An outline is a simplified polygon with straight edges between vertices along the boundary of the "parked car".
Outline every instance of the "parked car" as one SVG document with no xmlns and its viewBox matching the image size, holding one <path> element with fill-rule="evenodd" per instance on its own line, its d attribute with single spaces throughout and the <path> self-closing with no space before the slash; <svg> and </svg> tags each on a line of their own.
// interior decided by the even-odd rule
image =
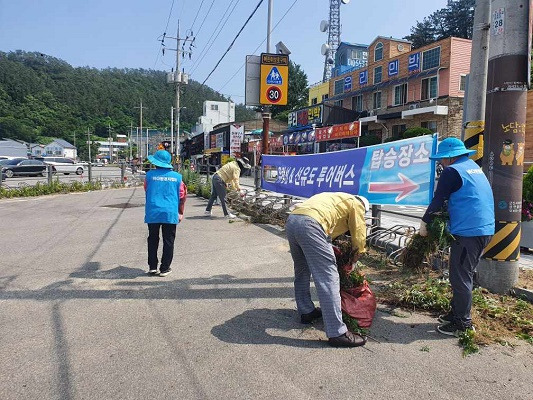
<svg viewBox="0 0 533 400">
<path fill-rule="evenodd" d="M 80 175 L 84 173 L 85 167 L 85 163 L 78 163 L 71 159 L 64 157 L 40 157 L 36 158 L 42 161 L 46 164 L 53 166 L 53 172 L 62 173 L 66 175 L 73 173 Z"/>
<path fill-rule="evenodd" d="M 4 160 L 0 160 L 0 165 L 2 169 L 2 175 L 5 175 L 8 179 L 16 175 L 29 175 L 27 176 L 35 175 L 35 176 L 39 175 L 46 176 L 46 164 L 41 161 L 37 160 L 33 160 L 22 158 L 14 158 L 16 159 Z"/>
</svg>

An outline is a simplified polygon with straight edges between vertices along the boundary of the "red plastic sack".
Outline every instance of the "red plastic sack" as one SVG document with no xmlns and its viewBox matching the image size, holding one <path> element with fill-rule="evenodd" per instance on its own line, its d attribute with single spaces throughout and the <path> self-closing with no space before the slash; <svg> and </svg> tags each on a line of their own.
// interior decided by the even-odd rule
<svg viewBox="0 0 533 400">
<path fill-rule="evenodd" d="M 342 311 L 346 313 L 358 321 L 359 326 L 362 328 L 368 328 L 371 326 L 377 305 L 376 299 L 366 280 L 365 280 L 362 286 L 341 290 L 341 305 Z"/>
</svg>

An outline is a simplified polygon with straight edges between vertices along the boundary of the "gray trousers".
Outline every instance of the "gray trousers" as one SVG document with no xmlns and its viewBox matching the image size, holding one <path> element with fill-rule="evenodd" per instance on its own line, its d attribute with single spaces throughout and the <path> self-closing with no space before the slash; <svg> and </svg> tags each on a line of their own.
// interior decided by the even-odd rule
<svg viewBox="0 0 533 400">
<path fill-rule="evenodd" d="M 474 274 L 482 254 L 483 250 L 489 243 L 491 236 L 477 236 L 473 237 L 455 236 L 456 240 L 451 245 L 449 278 L 453 295 L 451 305 L 455 323 L 462 327 L 468 327 L 472 326 L 471 317 L 472 295 Z"/>
<path fill-rule="evenodd" d="M 295 296 L 298 312 L 302 314 L 310 313 L 315 307 L 311 298 L 310 287 L 310 279 L 312 274 L 321 308 L 326 334 L 328 338 L 340 336 L 346 332 L 347 328 L 342 319 L 340 289 L 340 280 L 333 250 L 330 240 L 319 223 L 309 216 L 291 214 L 288 218 L 286 225 L 286 232 L 294 265 L 295 276 L 294 280 Z"/>
<path fill-rule="evenodd" d="M 217 197 L 219 198 L 224 215 L 229 215 L 226 206 L 225 199 L 227 191 L 225 182 L 219 176 L 215 174 L 212 179 L 211 195 L 207 205 L 206 211 L 211 211 L 213 204 Z"/>
</svg>

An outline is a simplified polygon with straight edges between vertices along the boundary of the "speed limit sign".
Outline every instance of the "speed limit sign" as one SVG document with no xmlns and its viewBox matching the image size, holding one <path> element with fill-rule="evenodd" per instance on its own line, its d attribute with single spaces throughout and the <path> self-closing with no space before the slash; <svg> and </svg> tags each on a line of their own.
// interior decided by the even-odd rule
<svg viewBox="0 0 533 400">
<path fill-rule="evenodd" d="M 282 96 L 282 92 L 280 88 L 276 86 L 270 86 L 272 87 L 268 87 L 266 94 L 267 99 L 272 103 L 277 103 L 281 100 Z"/>
</svg>

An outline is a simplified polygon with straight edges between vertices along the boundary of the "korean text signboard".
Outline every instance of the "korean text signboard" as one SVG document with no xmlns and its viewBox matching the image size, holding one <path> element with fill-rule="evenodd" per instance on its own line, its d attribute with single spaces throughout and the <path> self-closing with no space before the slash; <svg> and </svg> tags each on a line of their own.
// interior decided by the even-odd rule
<svg viewBox="0 0 533 400">
<path fill-rule="evenodd" d="M 342 139 L 343 138 L 356 137 L 360 136 L 360 125 L 358 121 L 354 122 L 336 125 L 329 127 L 320 128 L 316 129 L 316 140 L 317 142 Z"/>
<path fill-rule="evenodd" d="M 288 71 L 289 59 L 288 55 L 262 53 L 261 56 L 260 93 L 260 103 L 264 105 L 286 105 L 288 97 Z"/>
<path fill-rule="evenodd" d="M 232 124 L 230 127 L 230 155 L 233 156 L 241 151 L 241 144 L 243 140 L 244 136 L 244 125 Z"/>
<path fill-rule="evenodd" d="M 322 118 L 323 116 L 323 104 L 308 107 L 295 111 L 289 113 L 288 118 L 288 127 L 291 128 L 303 127 L 308 126 L 314 124 L 319 124 L 323 122 Z"/>
<path fill-rule="evenodd" d="M 428 206 L 433 196 L 435 163 L 428 158 L 436 150 L 437 136 L 424 136 L 356 149 L 321 154 L 290 156 L 281 156 L 263 155 L 263 168 L 267 167 L 276 170 L 278 176 L 272 181 L 263 180 L 262 185 L 263 189 L 295 196 L 308 197 L 321 192 L 334 192 L 339 191 L 363 195 L 373 204 L 412 205 Z"/>
</svg>

